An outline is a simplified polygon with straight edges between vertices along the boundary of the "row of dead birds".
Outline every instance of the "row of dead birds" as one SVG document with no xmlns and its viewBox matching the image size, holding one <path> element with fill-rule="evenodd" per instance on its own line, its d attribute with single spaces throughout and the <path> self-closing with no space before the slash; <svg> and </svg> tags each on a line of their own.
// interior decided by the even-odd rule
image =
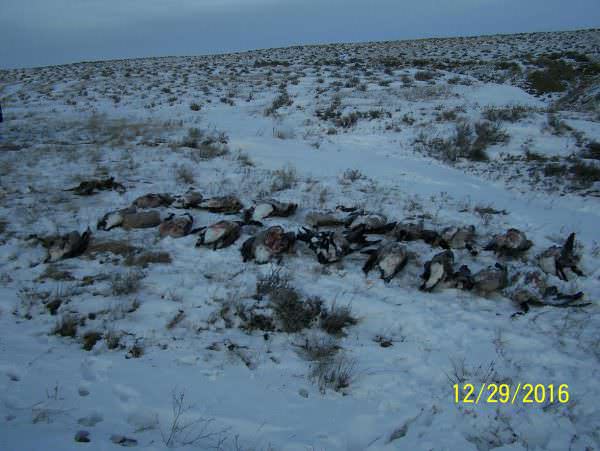
<svg viewBox="0 0 600 451">
<path fill-rule="evenodd" d="M 498 263 L 473 274 L 465 264 L 455 270 L 455 258 L 453 250 L 467 250 L 473 257 L 478 254 L 474 226 L 448 227 L 440 231 L 425 228 L 422 223 L 405 223 L 389 222 L 384 215 L 341 206 L 334 211 L 307 213 L 305 220 L 308 226 L 296 232 L 287 232 L 279 225 L 261 229 L 262 220 L 273 217 L 289 217 L 297 211 L 297 204 L 271 200 L 259 202 L 245 211 L 241 201 L 233 195 L 205 199 L 200 192 L 191 190 L 182 195 L 174 196 L 162 193 L 151 193 L 137 198 L 129 207 L 108 213 L 99 220 L 97 229 L 107 231 L 119 226 L 126 229 L 158 227 L 160 236 L 176 238 L 198 233 L 197 246 L 208 246 L 215 250 L 229 246 L 239 239 L 243 227 L 251 227 L 254 234 L 241 245 L 241 252 L 244 262 L 266 263 L 293 251 L 296 240 L 305 242 L 314 253 L 321 264 L 335 263 L 351 253 L 360 252 L 369 256 L 363 267 L 365 274 L 376 268 L 385 282 L 392 280 L 406 265 L 409 259 L 409 250 L 401 242 L 421 240 L 443 250 L 425 263 L 420 290 L 431 291 L 441 285 L 488 294 L 505 289 L 509 285 L 508 266 Z M 575 234 L 571 234 L 562 246 L 552 246 L 538 256 L 538 266 L 544 273 L 553 275 L 564 281 L 568 280 L 569 274 L 584 275 L 578 266 L 579 257 L 574 252 Z M 83 234 L 72 232 L 63 236 L 40 239 L 48 250 L 48 262 L 82 255 L 92 237 L 89 227 Z M 522 256 L 533 244 L 522 231 L 512 228 L 494 237 L 482 249 L 507 258 Z M 536 286 L 517 290 L 512 297 L 521 304 L 534 303 L 547 304 L 548 297 L 565 304 L 582 297 L 582 293 L 567 295 L 560 293 L 556 287 L 539 282 Z M 193 228 L 194 219 L 189 213 L 171 214 L 164 220 L 156 209 L 164 207 L 183 209 L 203 209 L 211 212 L 231 215 L 242 213 L 242 220 L 221 220 L 208 226 Z M 368 235 L 386 235 L 386 240 L 369 240 Z M 546 280 L 540 275 L 534 277 L 530 275 L 530 281 Z"/>
</svg>

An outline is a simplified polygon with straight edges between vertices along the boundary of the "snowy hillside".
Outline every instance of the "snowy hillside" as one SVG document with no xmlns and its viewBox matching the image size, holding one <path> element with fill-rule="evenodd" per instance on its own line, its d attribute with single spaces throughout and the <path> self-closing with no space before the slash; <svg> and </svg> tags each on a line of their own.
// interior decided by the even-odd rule
<svg viewBox="0 0 600 451">
<path fill-rule="evenodd" d="M 297 47 L 223 55 L 96 62 L 0 72 L 0 100 L 4 115 L 0 136 L 0 450 L 142 449 L 303 450 L 590 450 L 600 448 L 600 234 L 600 29 L 570 32 Z M 569 402 L 541 402 L 455 403 L 454 384 L 568 385 Z"/>
</svg>

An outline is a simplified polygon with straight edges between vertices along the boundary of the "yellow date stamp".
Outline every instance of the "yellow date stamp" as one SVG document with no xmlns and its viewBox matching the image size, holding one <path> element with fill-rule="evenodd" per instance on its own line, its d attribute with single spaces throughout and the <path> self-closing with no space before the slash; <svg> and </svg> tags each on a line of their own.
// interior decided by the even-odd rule
<svg viewBox="0 0 600 451">
<path fill-rule="evenodd" d="M 536 404 L 557 403 L 564 404 L 569 402 L 570 397 L 568 384 L 562 384 L 558 385 L 552 384 L 540 384 L 520 383 L 515 386 L 507 384 L 484 383 L 476 386 L 470 383 L 463 384 L 453 384 L 454 403 L 459 404 L 478 404 L 482 403 L 491 404 Z"/>
</svg>

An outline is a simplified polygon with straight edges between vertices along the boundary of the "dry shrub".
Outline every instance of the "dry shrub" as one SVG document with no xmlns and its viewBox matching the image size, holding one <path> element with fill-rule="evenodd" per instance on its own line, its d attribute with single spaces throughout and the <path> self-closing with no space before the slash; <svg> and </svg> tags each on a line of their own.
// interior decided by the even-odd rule
<svg viewBox="0 0 600 451">
<path fill-rule="evenodd" d="M 321 329 L 332 335 L 342 335 L 345 327 L 357 324 L 358 320 L 353 314 L 350 305 L 340 306 L 335 303 L 328 309 L 322 311 L 320 323 Z"/>
<path fill-rule="evenodd" d="M 312 367 L 308 377 L 318 385 L 319 389 L 322 393 L 329 389 L 339 392 L 349 387 L 355 377 L 356 368 L 356 364 L 354 360 L 347 358 L 344 354 L 331 358 L 327 358 L 317 361 Z"/>
<path fill-rule="evenodd" d="M 85 333 L 83 337 L 83 346 L 82 344 L 83 349 L 87 351 L 91 351 L 97 342 L 102 339 L 102 334 L 99 332 L 94 331 L 90 331 L 90 332 Z"/>
<path fill-rule="evenodd" d="M 145 252 L 141 254 L 136 256 L 130 254 L 125 261 L 126 266 L 136 266 L 140 267 L 145 268 L 150 264 L 170 264 L 172 260 L 169 253 L 165 252 Z"/>
<path fill-rule="evenodd" d="M 294 289 L 289 287 L 275 289 L 270 295 L 271 306 L 274 312 L 275 316 L 284 332 L 292 333 L 297 332 L 309 327 L 321 314 L 323 308 L 321 300 L 316 298 L 303 301 L 299 293 Z"/>
<path fill-rule="evenodd" d="M 53 331 L 53 334 L 58 335 L 64 337 L 74 337 L 76 336 L 79 323 L 79 319 L 74 315 L 65 315 L 60 318 Z"/>
<path fill-rule="evenodd" d="M 111 279 L 111 291 L 114 296 L 118 296 L 129 295 L 138 292 L 141 286 L 141 281 L 144 276 L 140 271 L 130 271 L 124 274 L 118 274 L 114 275 Z"/>
</svg>

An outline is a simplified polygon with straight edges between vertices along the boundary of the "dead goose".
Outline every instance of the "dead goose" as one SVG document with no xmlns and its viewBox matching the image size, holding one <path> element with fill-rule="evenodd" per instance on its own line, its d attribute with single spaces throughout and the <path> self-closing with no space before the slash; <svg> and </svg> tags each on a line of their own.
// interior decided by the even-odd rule
<svg viewBox="0 0 600 451">
<path fill-rule="evenodd" d="M 575 233 L 571 233 L 563 246 L 552 246 L 541 254 L 538 258 L 539 266 L 545 273 L 554 275 L 565 281 L 569 280 L 568 279 L 564 269 L 569 269 L 578 276 L 583 276 L 583 272 L 578 268 L 579 256 L 575 255 L 574 251 Z"/>
<path fill-rule="evenodd" d="M 450 249 L 437 254 L 429 261 L 425 263 L 423 277 L 424 281 L 420 288 L 423 291 L 431 291 L 439 285 L 439 284 L 448 280 L 454 276 L 453 268 L 454 260 L 454 254 Z"/>
<path fill-rule="evenodd" d="M 71 232 L 65 235 L 59 236 L 49 240 L 46 244 L 48 255 L 44 262 L 55 262 L 63 259 L 76 257 L 84 253 L 88 246 L 91 236 L 91 230 L 89 228 L 82 234 L 76 231 Z"/>
<path fill-rule="evenodd" d="M 286 233 L 281 226 L 274 226 L 260 232 L 255 236 L 250 238 L 243 243 L 241 250 L 244 262 L 254 260 L 260 264 L 269 262 L 273 258 L 287 252 L 292 248 L 296 238 L 293 232 Z"/>
<path fill-rule="evenodd" d="M 208 199 L 203 201 L 199 204 L 198 208 L 202 208 L 214 213 L 233 214 L 237 213 L 243 209 L 243 205 L 239 199 L 234 196 L 221 196 Z"/>
<path fill-rule="evenodd" d="M 437 231 L 429 229 L 425 229 L 422 223 L 418 224 L 410 223 L 397 223 L 391 232 L 391 235 L 399 241 L 411 241 L 422 240 L 428 244 L 435 247 L 441 247 L 445 249 L 450 249 L 448 244 Z"/>
<path fill-rule="evenodd" d="M 454 272 L 452 276 L 452 283 L 453 287 L 463 290 L 469 290 L 473 289 L 474 285 L 473 275 L 467 265 L 461 265 L 458 271 Z"/>
<path fill-rule="evenodd" d="M 183 214 L 185 215 L 176 216 L 173 214 L 169 215 L 159 226 L 159 233 L 161 237 L 169 236 L 173 238 L 177 238 L 182 237 L 187 235 L 191 232 L 193 223 L 193 217 L 189 214 Z"/>
<path fill-rule="evenodd" d="M 421 239 L 422 234 L 423 230 L 423 224 L 407 223 L 397 223 L 393 230 L 391 232 L 392 236 L 399 241 L 415 241 Z"/>
<path fill-rule="evenodd" d="M 547 276 L 542 271 L 536 270 L 519 272 L 513 279 L 511 288 L 508 291 L 508 296 L 518 304 L 523 304 L 529 302 L 540 302 L 543 297 L 543 293 L 547 290 L 548 286 L 547 281 Z"/>
<path fill-rule="evenodd" d="M 302 232 L 298 233 L 297 239 L 307 243 L 309 247 L 317 256 L 319 263 L 326 264 L 336 262 L 346 255 L 350 253 L 363 248 L 368 245 L 377 243 L 378 241 L 369 242 L 366 239 L 362 228 L 345 233 L 338 231 L 327 231 L 317 232 L 303 227 Z"/>
<path fill-rule="evenodd" d="M 342 204 L 338 205 L 335 208 L 336 211 L 341 211 L 347 213 L 353 213 L 362 211 L 359 207 L 353 206 L 351 206 L 349 207 Z"/>
<path fill-rule="evenodd" d="M 361 212 L 350 214 L 346 222 L 347 227 L 352 230 L 362 226 L 364 229 L 365 233 L 386 233 L 394 229 L 397 223 L 388 223 L 387 217 L 385 215 L 374 213 L 368 213 Z"/>
<path fill-rule="evenodd" d="M 211 246 L 214 250 L 227 247 L 235 242 L 239 238 L 241 226 L 238 222 L 223 220 L 204 228 L 200 229 L 200 236 L 196 244 L 196 247 L 203 246 Z"/>
<path fill-rule="evenodd" d="M 522 310 L 523 311 L 515 312 L 510 316 L 513 317 L 527 313 L 531 307 L 553 307 L 557 308 L 580 307 L 586 307 L 591 305 L 591 302 L 576 302 L 583 300 L 584 294 L 583 292 L 578 292 L 572 295 L 566 295 L 559 292 L 552 300 L 544 299 L 540 299 L 534 296 L 529 296 L 525 293 L 521 298 L 513 298 L 514 301 L 518 303 Z"/>
<path fill-rule="evenodd" d="M 199 191 L 189 190 L 182 195 L 176 197 L 171 207 L 185 209 L 199 208 L 203 200 L 203 196 Z"/>
<path fill-rule="evenodd" d="M 473 277 L 473 281 L 475 290 L 483 294 L 489 294 L 495 291 L 499 291 L 507 287 L 508 283 L 508 276 L 507 267 L 496 262 L 495 266 L 486 268 L 476 273 Z"/>
<path fill-rule="evenodd" d="M 260 202 L 248 209 L 244 211 L 244 220 L 246 223 L 255 222 L 259 222 L 268 217 L 287 217 L 295 213 L 298 205 L 294 203 L 286 203 L 273 200 L 267 200 L 269 201 Z"/>
<path fill-rule="evenodd" d="M 135 207 L 128 207 L 128 208 L 107 213 L 98 223 L 97 228 L 100 230 L 109 230 L 115 227 L 121 227 L 126 229 L 149 228 L 158 226 L 161 222 L 160 213 L 155 210 L 138 212 Z"/>
<path fill-rule="evenodd" d="M 537 306 L 543 305 L 556 306 L 561 306 L 576 300 L 580 300 L 583 296 L 583 292 L 578 292 L 574 294 L 567 294 L 560 292 L 558 286 L 550 285 L 546 274 L 539 270 L 533 270 L 519 273 L 515 276 L 512 284 L 513 288 L 509 291 L 508 296 L 525 310 L 528 310 L 528 305 Z"/>
<path fill-rule="evenodd" d="M 305 217 L 305 223 L 312 227 L 312 228 L 329 227 L 341 226 L 345 224 L 347 218 L 336 212 L 326 211 L 328 212 L 322 212 L 312 211 L 307 213 Z"/>
<path fill-rule="evenodd" d="M 365 251 L 364 253 L 369 254 L 369 257 L 362 269 L 365 274 L 368 274 L 372 269 L 376 267 L 379 269 L 381 277 L 387 284 L 396 274 L 404 268 L 408 260 L 408 255 L 406 247 L 396 242 L 391 242 L 381 246 L 375 250 Z"/>
<path fill-rule="evenodd" d="M 580 291 L 573 294 L 566 294 L 559 291 L 558 287 L 554 286 L 550 286 L 544 291 L 545 305 L 558 306 L 565 306 L 570 303 L 574 301 L 582 300 L 584 297 L 584 293 Z M 552 301 L 548 301 L 548 298 L 552 298 Z"/>
<path fill-rule="evenodd" d="M 133 201 L 132 206 L 143 209 L 163 207 L 164 206 L 170 206 L 174 201 L 173 197 L 166 193 L 151 193 L 144 195 L 137 198 Z"/>
<path fill-rule="evenodd" d="M 109 178 L 100 180 L 93 180 L 83 181 L 76 187 L 65 190 L 68 191 L 73 191 L 76 195 L 87 196 L 95 194 L 97 191 L 108 190 L 112 190 L 116 191 L 121 194 L 125 192 L 125 187 L 121 184 L 114 181 L 114 177 Z"/>
<path fill-rule="evenodd" d="M 554 307 L 582 307 L 590 305 L 590 303 L 579 303 L 575 304 L 576 301 L 580 301 L 584 298 L 584 293 L 580 291 L 573 294 L 567 294 L 560 292 L 556 286 L 548 286 L 541 290 L 529 287 L 522 287 L 515 290 L 509 294 L 510 298 L 519 305 L 522 311 L 514 314 L 511 316 L 527 313 L 531 307 L 543 307 L 547 306 Z"/>
<path fill-rule="evenodd" d="M 510 256 L 516 256 L 526 251 L 531 248 L 533 244 L 532 241 L 528 240 L 525 234 L 517 229 L 512 228 L 507 230 L 507 233 L 496 235 L 484 249 L 485 250 L 491 250 L 501 255 Z"/>
<path fill-rule="evenodd" d="M 152 228 L 160 225 L 161 221 L 161 217 L 159 212 L 155 210 L 146 211 L 138 212 L 133 213 L 124 215 L 123 220 L 121 227 L 125 229 L 133 229 Z"/>
<path fill-rule="evenodd" d="M 466 249 L 470 251 L 472 255 L 477 255 L 477 251 L 474 249 L 475 237 L 475 227 L 471 225 L 469 226 L 456 227 L 456 226 L 445 228 L 440 235 L 442 240 L 452 249 Z"/>
<path fill-rule="evenodd" d="M 107 231 L 113 228 L 118 227 L 122 225 L 124 216 L 128 214 L 136 213 L 136 207 L 129 207 L 127 208 L 107 213 L 98 221 L 97 225 L 97 229 Z"/>
<path fill-rule="evenodd" d="M 298 234 L 298 240 L 306 242 L 311 250 L 316 254 L 319 263 L 324 264 L 330 263 L 338 261 L 344 256 L 351 252 L 350 242 L 346 238 L 343 233 L 336 231 L 326 231 L 317 233 L 304 228 L 302 232 Z"/>
</svg>

